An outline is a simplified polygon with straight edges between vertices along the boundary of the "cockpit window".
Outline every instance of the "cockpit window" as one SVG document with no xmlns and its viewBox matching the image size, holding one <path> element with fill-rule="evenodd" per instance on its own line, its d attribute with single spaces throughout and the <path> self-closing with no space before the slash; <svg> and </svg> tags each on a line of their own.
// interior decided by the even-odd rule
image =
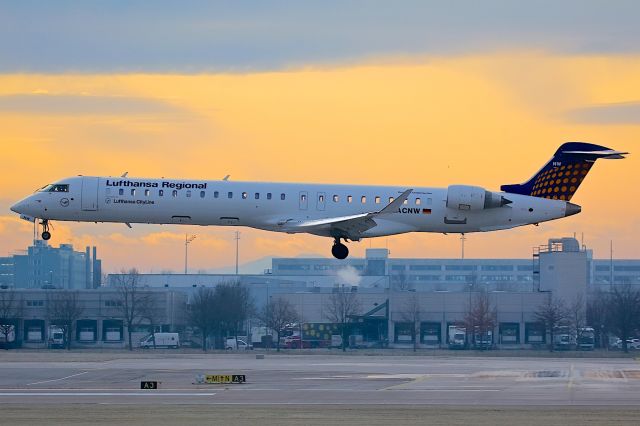
<svg viewBox="0 0 640 426">
<path fill-rule="evenodd" d="M 40 192 L 69 192 L 69 185 L 67 184 L 51 184 L 47 185 L 41 189 L 40 188 Z"/>
</svg>

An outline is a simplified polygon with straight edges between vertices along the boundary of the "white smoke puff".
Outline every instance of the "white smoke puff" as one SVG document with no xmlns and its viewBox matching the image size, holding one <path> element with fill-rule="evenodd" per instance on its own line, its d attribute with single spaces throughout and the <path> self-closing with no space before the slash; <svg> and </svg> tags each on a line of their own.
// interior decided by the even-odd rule
<svg viewBox="0 0 640 426">
<path fill-rule="evenodd" d="M 335 273 L 339 281 L 339 284 L 354 286 L 358 286 L 362 280 L 362 278 L 359 274 L 357 270 L 352 266 L 347 266 L 339 270 Z"/>
</svg>

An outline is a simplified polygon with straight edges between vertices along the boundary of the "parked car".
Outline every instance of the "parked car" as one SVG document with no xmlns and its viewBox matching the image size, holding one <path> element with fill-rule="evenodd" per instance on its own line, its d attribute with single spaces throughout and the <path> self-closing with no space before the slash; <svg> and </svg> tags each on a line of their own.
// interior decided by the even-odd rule
<svg viewBox="0 0 640 426">
<path fill-rule="evenodd" d="M 634 338 L 630 339 L 627 339 L 627 348 L 631 350 L 640 350 L 640 339 Z M 618 340 L 614 343 L 613 348 L 618 349 L 623 349 L 623 343 L 621 339 L 616 339 Z"/>
</svg>

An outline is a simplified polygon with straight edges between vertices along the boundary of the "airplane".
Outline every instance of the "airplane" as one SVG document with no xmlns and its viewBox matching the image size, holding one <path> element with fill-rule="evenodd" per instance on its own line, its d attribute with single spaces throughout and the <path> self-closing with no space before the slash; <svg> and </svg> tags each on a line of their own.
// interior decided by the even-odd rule
<svg viewBox="0 0 640 426">
<path fill-rule="evenodd" d="M 623 159 L 627 153 L 584 142 L 569 142 L 560 146 L 550 161 L 525 183 L 501 185 L 501 192 L 490 191 L 478 186 L 451 185 L 446 188 L 350 185 L 295 183 L 237 182 L 228 180 L 228 176 L 221 180 L 197 180 L 130 178 L 126 173 L 119 177 L 78 176 L 62 179 L 43 187 L 10 208 L 31 222 L 40 221 L 43 241 L 51 238 L 50 221 L 103 222 L 130 223 L 242 226 L 277 232 L 313 234 L 334 239 L 332 254 L 336 259 L 345 259 L 350 254 L 345 242 L 412 232 L 461 233 L 496 231 L 558 219 L 580 213 L 581 206 L 569 202 L 597 159 Z"/>
</svg>

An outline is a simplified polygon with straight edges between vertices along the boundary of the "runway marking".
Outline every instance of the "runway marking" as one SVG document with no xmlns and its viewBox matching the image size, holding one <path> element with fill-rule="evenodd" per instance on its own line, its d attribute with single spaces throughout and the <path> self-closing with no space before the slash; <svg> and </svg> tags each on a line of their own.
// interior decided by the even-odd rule
<svg viewBox="0 0 640 426">
<path fill-rule="evenodd" d="M 47 380 L 43 381 L 35 382 L 27 384 L 28 386 L 31 385 L 35 385 L 40 384 L 53 382 L 60 381 L 85 374 L 86 374 L 90 371 L 83 371 L 85 372 L 78 373 L 64 377 L 56 379 Z"/>
<path fill-rule="evenodd" d="M 156 397 L 161 396 L 183 396 L 187 397 L 198 396 L 213 396 L 217 393 L 179 393 L 175 392 L 171 393 L 166 393 L 158 392 L 160 393 L 148 392 L 10 392 L 8 393 L 4 392 L 0 393 L 0 397 L 7 396 L 62 396 L 66 397 L 89 396 L 152 396 Z"/>
</svg>

